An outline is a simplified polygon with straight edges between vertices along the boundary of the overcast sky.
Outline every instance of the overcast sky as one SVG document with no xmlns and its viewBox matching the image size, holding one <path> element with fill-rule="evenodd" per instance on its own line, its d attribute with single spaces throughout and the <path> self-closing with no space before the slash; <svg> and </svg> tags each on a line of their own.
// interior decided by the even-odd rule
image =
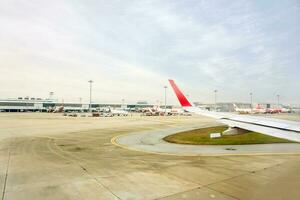
<svg viewBox="0 0 300 200">
<path fill-rule="evenodd" d="M 89 79 L 94 80 L 93 89 L 93 100 L 103 102 L 121 102 L 122 97 L 127 102 L 135 102 L 139 100 L 146 100 L 152 103 L 158 100 L 163 101 L 163 86 L 168 84 L 167 79 L 173 78 L 178 84 L 193 101 L 214 102 L 213 90 L 218 89 L 218 101 L 236 101 L 249 102 L 249 93 L 253 92 L 254 102 L 275 102 L 277 93 L 281 95 L 281 101 L 285 103 L 300 103 L 300 0 L 259 0 L 255 1 L 231 0 L 152 0 L 93 0 L 0 0 L 0 99 L 19 96 L 48 97 L 49 92 L 53 90 L 55 98 L 71 101 L 88 100 L 89 94 Z M 168 102 L 177 103 L 174 94 L 168 88 Z"/>
</svg>

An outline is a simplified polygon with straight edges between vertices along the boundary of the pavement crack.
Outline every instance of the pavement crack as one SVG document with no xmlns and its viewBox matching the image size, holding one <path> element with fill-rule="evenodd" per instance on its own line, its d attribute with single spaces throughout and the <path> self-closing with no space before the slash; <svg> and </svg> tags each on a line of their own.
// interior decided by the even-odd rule
<svg viewBox="0 0 300 200">
<path fill-rule="evenodd" d="M 185 193 L 191 191 L 199 189 L 201 189 L 201 186 L 196 186 L 198 187 L 194 187 L 190 189 L 183 191 L 175 193 L 169 195 L 163 196 L 153 199 L 154 200 L 158 200 L 162 199 L 176 195 Z"/>
<path fill-rule="evenodd" d="M 100 181 L 95 177 L 90 174 L 86 168 L 79 164 L 78 164 L 80 167 L 81 168 L 85 171 L 85 173 L 97 182 L 97 184 L 104 188 L 108 191 L 114 196 L 118 199 L 122 200 L 121 199 L 121 198 L 114 193 L 111 189 L 108 189 L 110 188 L 101 183 L 101 181 Z"/>
<path fill-rule="evenodd" d="M 286 162 L 281 162 L 283 163 L 272 165 L 273 166 L 262 168 L 264 169 L 253 170 L 246 173 L 245 173 L 235 176 L 225 179 L 211 183 L 204 185 L 202 185 L 203 188 L 207 188 L 214 191 L 218 192 L 224 195 L 226 195 L 232 198 L 239 200 L 240 199 L 229 194 L 225 193 L 224 192 L 213 189 L 211 186 L 222 182 L 226 182 L 226 181 L 234 179 L 240 177 L 250 175 L 255 175 L 256 172 L 264 171 L 265 170 L 279 166 L 285 163 Z"/>
<path fill-rule="evenodd" d="M 241 199 L 236 197 L 221 191 L 216 190 L 210 187 L 204 186 L 205 187 L 216 192 L 224 195 L 232 198 L 238 200 L 239 200 Z"/>
<path fill-rule="evenodd" d="M 95 177 L 93 177 L 96 182 L 111 193 L 112 195 L 116 197 L 116 198 L 121 200 L 121 198 L 114 193 L 111 189 L 108 188 L 110 187 L 108 187 L 103 184 Z"/>
<path fill-rule="evenodd" d="M 53 142 L 55 148 L 59 149 L 61 152 L 61 148 L 58 147 L 56 143 L 50 140 L 49 139 L 47 146 L 48 144 L 48 149 L 53 153 L 65 159 L 71 163 L 71 164 L 79 167 L 90 177 L 96 181 L 98 185 L 104 188 L 112 194 L 116 198 L 121 200 L 122 199 L 118 196 L 111 190 L 106 186 L 100 182 L 97 178 L 93 176 L 88 172 L 87 168 L 82 166 L 76 159 L 74 156 L 72 160 L 72 156 L 67 152 L 62 152 L 67 155 L 64 155 L 60 154 L 54 150 L 51 146 L 51 142 Z M 74 158 L 76 160 L 73 160 Z"/>
<path fill-rule="evenodd" d="M 11 153 L 10 147 L 11 145 L 11 141 L 9 147 L 8 151 L 8 155 L 7 164 L 5 175 L 3 187 L 2 197 L 1 200 L 4 200 L 5 197 L 6 187 L 8 177 L 8 173 L 10 161 Z"/>
<path fill-rule="evenodd" d="M 87 169 L 82 166 L 80 166 L 83 170 L 87 172 Z"/>
</svg>

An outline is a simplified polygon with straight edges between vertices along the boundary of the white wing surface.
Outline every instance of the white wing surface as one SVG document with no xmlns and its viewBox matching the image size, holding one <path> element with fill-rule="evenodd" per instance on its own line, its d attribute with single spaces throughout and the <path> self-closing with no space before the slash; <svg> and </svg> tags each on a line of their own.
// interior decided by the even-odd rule
<svg viewBox="0 0 300 200">
<path fill-rule="evenodd" d="M 243 129 L 257 132 L 268 135 L 293 141 L 300 142 L 300 123 L 298 122 L 263 117 L 242 115 L 232 114 L 233 113 L 215 112 L 207 111 L 193 106 L 184 95 L 177 86 L 173 80 L 169 80 L 170 83 L 181 105 L 186 111 L 197 114 L 215 118 L 227 125 L 231 127 L 237 127 Z"/>
</svg>

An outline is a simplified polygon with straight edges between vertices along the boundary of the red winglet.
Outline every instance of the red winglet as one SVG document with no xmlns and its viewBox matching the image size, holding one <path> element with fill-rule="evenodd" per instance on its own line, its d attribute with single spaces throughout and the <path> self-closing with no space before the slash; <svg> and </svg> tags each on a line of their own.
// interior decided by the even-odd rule
<svg viewBox="0 0 300 200">
<path fill-rule="evenodd" d="M 188 107 L 193 106 L 191 104 L 180 90 L 177 86 L 173 80 L 169 80 L 169 82 L 173 89 L 181 105 L 181 106 L 186 107 Z"/>
</svg>

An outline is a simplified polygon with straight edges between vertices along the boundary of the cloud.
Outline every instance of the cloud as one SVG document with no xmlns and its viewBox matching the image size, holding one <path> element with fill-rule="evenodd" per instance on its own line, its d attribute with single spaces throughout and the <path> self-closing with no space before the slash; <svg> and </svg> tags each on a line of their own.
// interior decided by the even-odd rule
<svg viewBox="0 0 300 200">
<path fill-rule="evenodd" d="M 299 23 L 299 2 L 292 1 L 272 3 L 268 2 L 229 1 L 88 1 L 84 3 L 80 1 L 54 1 L 50 3 L 43 1 L 30 0 L 26 1 L 1 1 L 0 6 L 0 22 L 1 26 L 0 39 L 0 73 L 5 74 L 0 80 L 0 90 L 3 98 L 28 95 L 46 97 L 49 91 L 54 91 L 58 98 L 76 101 L 81 97 L 88 100 L 88 79 L 94 79 L 94 97 L 96 101 L 118 102 L 124 97 L 129 103 L 144 99 L 153 102 L 163 99 L 163 86 L 167 84 L 167 78 L 173 78 L 178 81 L 194 100 L 208 102 L 213 100 L 213 90 L 218 88 L 220 101 L 248 101 L 248 95 L 250 91 L 254 93 L 257 101 L 275 101 L 277 92 L 281 94 L 287 103 L 295 103 L 300 101 L 300 94 L 294 92 L 300 88 L 299 73 Z M 176 103 L 175 95 L 170 95 L 169 102 Z"/>
</svg>

